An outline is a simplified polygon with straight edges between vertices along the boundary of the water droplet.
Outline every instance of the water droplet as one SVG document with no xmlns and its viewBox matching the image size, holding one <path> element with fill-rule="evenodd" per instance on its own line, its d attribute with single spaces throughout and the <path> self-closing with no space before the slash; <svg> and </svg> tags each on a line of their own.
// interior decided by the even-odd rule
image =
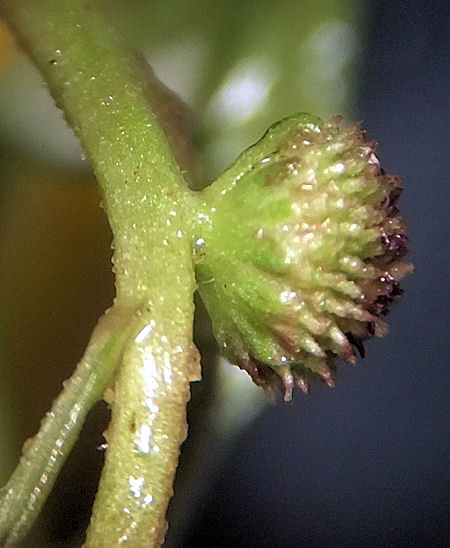
<svg viewBox="0 0 450 548">
<path fill-rule="evenodd" d="M 280 300 L 283 304 L 284 303 L 288 302 L 294 299 L 297 295 L 298 294 L 294 291 L 283 291 L 280 295 Z"/>
<path fill-rule="evenodd" d="M 144 502 L 147 506 L 148 505 L 153 503 L 153 496 L 149 494 L 144 497 Z"/>
<path fill-rule="evenodd" d="M 151 324 L 148 324 L 141 330 L 135 338 L 135 342 L 141 343 L 145 341 L 149 336 L 152 332 L 153 328 Z"/>
<path fill-rule="evenodd" d="M 152 437 L 152 432 L 151 427 L 147 424 L 142 424 L 139 430 L 138 437 L 135 442 L 140 453 L 146 454 L 150 454 L 151 449 L 150 445 Z"/>
<path fill-rule="evenodd" d="M 198 216 L 198 219 L 201 224 L 205 223 L 210 221 L 210 220 L 209 216 L 202 213 L 201 212 Z"/>
<path fill-rule="evenodd" d="M 143 477 L 135 478 L 134 476 L 130 476 L 129 479 L 129 484 L 130 490 L 134 495 L 136 498 L 140 497 L 141 492 L 141 488 L 143 487 L 145 481 Z"/>
</svg>

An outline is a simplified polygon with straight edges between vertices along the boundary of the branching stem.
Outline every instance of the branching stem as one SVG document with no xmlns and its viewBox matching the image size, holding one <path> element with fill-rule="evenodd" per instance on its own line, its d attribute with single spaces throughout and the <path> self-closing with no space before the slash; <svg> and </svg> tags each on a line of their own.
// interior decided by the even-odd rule
<svg viewBox="0 0 450 548">
<path fill-rule="evenodd" d="M 113 309 L 140 310 L 142 323 L 139 331 L 128 345 L 116 378 L 105 473 L 102 479 L 88 540 L 88 546 L 117 546 L 126 535 L 129 546 L 153 546 L 162 540 L 164 531 L 164 513 L 170 496 L 179 447 L 185 435 L 185 404 L 189 394 L 188 383 L 199 378 L 198 360 L 192 344 L 193 292 L 195 288 L 189 227 L 193 200 L 149 103 L 138 65 L 90 2 L 83 0 L 3 0 L 1 9 L 24 47 L 33 58 L 45 77 L 52 94 L 79 138 L 92 164 L 103 194 L 105 207 L 114 237 L 114 264 L 117 294 Z M 140 439 L 148 451 L 139 451 Z M 136 496 L 138 482 L 143 496 Z M 153 437 L 146 439 L 144 433 L 150 431 Z"/>
<path fill-rule="evenodd" d="M 64 383 L 64 388 L 43 420 L 40 430 L 36 436 L 26 442 L 20 462 L 2 492 L 0 503 L 0 546 L 7 545 L 18 541 L 27 533 L 53 486 L 59 471 L 67 458 L 78 436 L 87 413 L 96 401 L 101 398 L 111 376 L 120 359 L 122 346 L 126 338 L 137 329 L 137 318 L 130 318 L 128 314 L 122 314 L 117 310 L 109 310 L 100 320 L 94 331 L 90 344 L 71 378 Z"/>
</svg>

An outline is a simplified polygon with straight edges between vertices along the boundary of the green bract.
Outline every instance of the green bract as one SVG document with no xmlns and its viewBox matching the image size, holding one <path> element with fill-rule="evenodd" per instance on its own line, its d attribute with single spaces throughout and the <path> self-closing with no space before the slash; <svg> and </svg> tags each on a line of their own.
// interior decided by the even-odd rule
<svg viewBox="0 0 450 548">
<path fill-rule="evenodd" d="M 376 143 L 366 141 L 358 124 L 339 129 L 339 118 L 324 122 L 317 118 L 301 114 L 274 125 L 257 144 L 242 154 L 231 168 L 215 183 L 202 193 L 202 205 L 194 232 L 197 280 L 200 293 L 211 316 L 215 335 L 223 353 L 232 361 L 249 372 L 254 381 L 272 394 L 277 384 L 283 384 L 286 399 L 290 399 L 295 385 L 306 391 L 311 378 L 318 376 L 332 386 L 332 360 L 335 355 L 351 363 L 355 361 L 354 346 L 363 352 L 361 341 L 373 335 L 383 335 L 387 328 L 379 318 L 400 290 L 398 280 L 412 269 L 398 260 L 406 249 L 405 228 L 395 204 L 400 194 L 400 180 L 383 174 L 375 155 Z"/>
</svg>

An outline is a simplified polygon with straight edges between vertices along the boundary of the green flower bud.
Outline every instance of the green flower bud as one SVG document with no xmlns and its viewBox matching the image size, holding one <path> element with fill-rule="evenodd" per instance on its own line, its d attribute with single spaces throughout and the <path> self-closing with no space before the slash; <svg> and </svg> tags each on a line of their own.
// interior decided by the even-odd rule
<svg viewBox="0 0 450 548">
<path fill-rule="evenodd" d="M 396 207 L 401 188 L 399 178 L 383 174 L 376 156 L 377 143 L 366 141 L 359 124 L 339 129 L 340 117 L 327 122 L 302 114 L 282 121 L 271 128 L 258 143 L 243 153 L 226 173 L 202 194 L 202 206 L 194 232 L 196 269 L 199 291 L 212 319 L 213 329 L 222 352 L 233 362 L 248 372 L 256 384 L 261 385 L 272 397 L 277 386 L 284 388 L 285 400 L 291 399 L 294 386 L 306 391 L 311 380 L 318 377 L 332 387 L 333 358 L 337 357 L 355 363 L 355 348 L 363 353 L 362 341 L 374 335 L 383 336 L 387 327 L 380 318 L 395 297 L 401 293 L 398 280 L 411 271 L 411 266 L 399 260 L 406 250 L 405 227 Z"/>
</svg>

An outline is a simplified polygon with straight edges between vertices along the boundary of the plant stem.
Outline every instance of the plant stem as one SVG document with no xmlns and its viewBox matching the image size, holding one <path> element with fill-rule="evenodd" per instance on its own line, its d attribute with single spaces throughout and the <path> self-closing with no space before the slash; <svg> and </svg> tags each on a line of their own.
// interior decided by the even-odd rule
<svg viewBox="0 0 450 548">
<path fill-rule="evenodd" d="M 149 104 L 144 84 L 138 78 L 140 70 L 135 58 L 124 49 L 116 34 L 104 21 L 100 14 L 85 0 L 4 0 L 1 8 L 21 41 L 44 75 L 57 104 L 63 108 L 65 116 L 79 138 L 93 166 L 104 197 L 104 203 L 114 236 L 114 260 L 116 276 L 117 298 L 140 304 L 147 299 L 149 293 L 159 294 L 155 280 L 149 288 L 149 266 L 153 275 L 164 276 L 168 265 L 151 259 L 160 257 L 161 250 L 178 260 L 179 253 L 186 259 L 188 247 L 185 238 L 177 236 L 177 231 L 184 228 L 182 218 L 186 203 L 190 198 L 183 178 Z M 175 235 L 170 245 L 162 242 Z"/>
<path fill-rule="evenodd" d="M 73 127 L 91 161 L 104 196 L 104 204 L 114 236 L 114 263 L 117 293 L 115 305 L 140 311 L 145 325 L 126 351 L 115 385 L 115 397 L 105 469 L 87 545 L 111 547 L 122 543 L 125 535 L 130 546 L 153 546 L 163 538 L 164 514 L 170 495 L 179 446 L 185 435 L 185 407 L 189 382 L 199 378 L 198 359 L 192 345 L 193 292 L 195 288 L 188 221 L 193 200 L 150 106 L 134 57 L 128 53 L 97 11 L 85 0 L 4 0 L 1 8 L 25 47 L 41 70 L 58 105 L 62 106 L 67 120 Z M 144 431 L 154 433 L 147 452 L 138 450 Z M 144 498 L 135 495 L 138 483 L 129 483 L 132 476 L 140 484 Z M 148 510 L 148 495 L 154 496 L 154 502 Z M 154 479 L 157 485 L 149 486 Z"/>
<path fill-rule="evenodd" d="M 109 547 L 124 544 L 135 547 L 159 546 L 163 541 L 166 528 L 165 515 L 168 502 L 172 494 L 172 485 L 178 460 L 179 448 L 186 436 L 186 404 L 189 398 L 189 380 L 196 380 L 198 374 L 196 368 L 196 349 L 190 341 L 167 337 L 170 327 L 159 320 L 150 320 L 125 350 L 123 365 L 120 370 L 115 389 L 112 423 L 105 436 L 109 444 L 109 448 L 86 544 L 86 548 Z M 191 378 L 187 373 L 192 365 Z"/>
<path fill-rule="evenodd" d="M 121 351 L 124 341 L 135 325 L 137 318 L 130 318 L 128 314 L 118 314 L 118 309 L 109 310 L 99 321 L 92 335 L 91 341 L 73 376 L 64 383 L 64 388 L 43 420 L 39 433 L 25 443 L 22 456 L 18 465 L 2 492 L 0 503 L 0 545 L 8 544 L 16 542 L 25 536 L 44 503 L 53 486 L 58 473 L 68 456 L 78 436 L 87 413 L 93 405 L 102 395 L 120 358 Z"/>
</svg>

